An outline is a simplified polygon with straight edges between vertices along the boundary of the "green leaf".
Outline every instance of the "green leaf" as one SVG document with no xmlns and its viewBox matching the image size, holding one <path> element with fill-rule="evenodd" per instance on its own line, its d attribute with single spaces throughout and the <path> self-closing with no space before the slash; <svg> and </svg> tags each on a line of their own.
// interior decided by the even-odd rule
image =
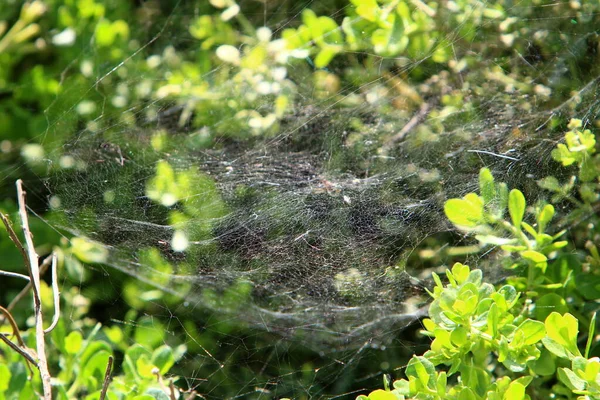
<svg viewBox="0 0 600 400">
<path fill-rule="evenodd" d="M 535 229 L 530 225 L 526 222 L 522 221 L 524 222 L 521 222 L 521 227 L 525 229 L 530 235 L 537 239 L 537 233 Z"/>
<path fill-rule="evenodd" d="M 464 345 L 467 343 L 468 339 L 468 335 L 467 330 L 463 327 L 458 327 L 452 331 L 450 335 L 450 339 L 453 344 L 459 347 Z"/>
<path fill-rule="evenodd" d="M 483 168 L 480 170 L 479 179 L 480 193 L 483 199 L 485 205 L 487 205 L 495 200 L 496 194 L 494 183 L 494 179 L 492 174 L 488 168 Z"/>
<path fill-rule="evenodd" d="M 151 361 L 160 371 L 162 375 L 166 374 L 175 363 L 175 359 L 173 354 L 173 350 L 167 345 L 163 345 L 155 350 L 152 355 Z"/>
<path fill-rule="evenodd" d="M 472 389 L 468 387 L 463 387 L 458 397 L 458 400 L 477 400 L 477 398 Z"/>
<path fill-rule="evenodd" d="M 460 369 L 462 383 L 471 390 L 473 395 L 477 398 L 477 396 L 483 396 L 486 390 L 489 386 L 491 377 L 488 371 L 483 368 L 470 365 L 466 365 L 466 362 Z M 462 390 L 461 393 L 462 396 Z"/>
<path fill-rule="evenodd" d="M 541 376 L 550 376 L 556 374 L 556 363 L 554 358 L 551 352 L 544 348 L 541 350 L 540 357 L 536 360 L 532 362 L 531 366 L 535 374 Z"/>
<path fill-rule="evenodd" d="M 111 356 L 110 351 L 102 350 L 93 354 L 82 369 L 81 373 L 87 388 L 93 390 L 100 388 L 102 383 L 109 357 Z"/>
<path fill-rule="evenodd" d="M 115 39 L 115 34 L 112 30 L 112 25 L 110 21 L 106 20 L 100 20 L 96 25 L 95 36 L 95 40 L 96 44 L 100 47 L 107 47 L 111 46 Z"/>
<path fill-rule="evenodd" d="M 497 188 L 498 198 L 498 217 L 502 216 L 508 204 L 508 198 L 509 196 L 508 187 L 505 182 L 500 182 L 502 183 L 499 183 Z"/>
<path fill-rule="evenodd" d="M 591 319 L 588 332 L 588 337 L 586 345 L 585 356 L 587 359 L 589 356 L 589 354 L 592 343 L 594 339 L 594 335 L 596 326 L 596 318 L 597 314 L 595 311 Z"/>
<path fill-rule="evenodd" d="M 547 177 L 542 179 L 538 181 L 537 180 L 538 187 L 539 186 L 543 189 L 545 189 L 554 192 L 561 192 L 562 188 L 558 180 L 558 179 L 553 176 L 549 176 Z"/>
<path fill-rule="evenodd" d="M 483 16 L 490 19 L 497 19 L 504 18 L 505 14 L 504 10 L 495 8 L 485 8 L 483 11 Z M 502 6 L 497 6 L 500 7 Z"/>
<path fill-rule="evenodd" d="M 598 376 L 600 372 L 600 363 L 597 358 L 592 360 L 582 359 L 586 361 L 585 362 L 584 376 L 585 380 L 586 380 L 591 383 L 595 383 L 596 379 Z"/>
<path fill-rule="evenodd" d="M 197 39 L 203 39 L 209 37 L 213 35 L 214 29 L 214 24 L 210 15 L 202 15 L 194 20 L 194 23 L 190 24 L 189 31 L 192 36 Z"/>
<path fill-rule="evenodd" d="M 454 278 L 459 285 L 465 282 L 469 276 L 470 270 L 468 266 L 460 263 L 455 263 L 452 268 L 452 274 Z"/>
<path fill-rule="evenodd" d="M 447 384 L 447 376 L 446 372 L 442 371 L 439 375 L 436 384 L 436 388 L 438 395 L 443 396 L 445 396 L 446 392 Z"/>
<path fill-rule="evenodd" d="M 469 193 L 461 199 L 451 199 L 447 201 L 444 206 L 444 210 L 446 215 L 450 221 L 459 227 L 466 228 L 473 228 L 480 224 L 483 220 L 483 199 L 474 193 Z"/>
<path fill-rule="evenodd" d="M 403 395 L 408 396 L 410 395 L 410 385 L 408 381 L 403 379 L 399 380 L 397 380 L 393 382 L 393 386 L 396 391 Z"/>
<path fill-rule="evenodd" d="M 572 164 L 577 161 L 577 157 L 568 149 L 566 145 L 561 143 L 557 145 L 557 147 L 550 153 L 555 161 L 561 162 L 563 166 L 568 166 Z"/>
<path fill-rule="evenodd" d="M 503 400 L 521 400 L 525 399 L 525 391 L 526 387 L 524 385 L 519 382 L 515 381 L 512 381 L 503 396 Z"/>
<path fill-rule="evenodd" d="M 145 393 L 146 395 L 150 395 L 155 400 L 171 400 L 171 399 L 162 389 L 158 388 L 149 388 Z M 393 399 L 396 400 L 398 399 Z"/>
<path fill-rule="evenodd" d="M 99 243 L 84 237 L 75 237 L 71 239 L 71 250 L 74 255 L 82 261 L 88 263 L 104 263 L 107 261 L 109 253 L 106 247 Z"/>
<path fill-rule="evenodd" d="M 386 391 L 380 389 L 374 391 L 369 394 L 368 399 L 371 400 L 398 400 L 398 399 L 392 392 Z"/>
<path fill-rule="evenodd" d="M 135 342 L 148 347 L 149 348 L 153 348 L 159 344 L 162 343 L 166 334 L 164 326 L 160 320 L 145 316 L 140 318 L 137 322 L 134 334 Z"/>
<path fill-rule="evenodd" d="M 483 273 L 480 269 L 474 269 L 470 271 L 465 283 L 471 283 L 477 286 L 481 285 Z"/>
<path fill-rule="evenodd" d="M 578 322 L 576 318 L 570 314 L 567 313 L 562 316 L 554 311 L 546 318 L 545 322 L 547 337 L 543 340 L 549 339 L 554 342 L 548 346 L 544 340 L 544 344 L 547 348 L 555 354 L 561 357 L 564 357 L 564 350 L 575 356 L 581 356 L 577 346 Z M 555 352 L 557 345 L 564 349 Z"/>
<path fill-rule="evenodd" d="M 509 252 L 518 252 L 526 250 L 528 248 L 525 246 L 521 245 L 515 246 L 517 245 L 501 245 L 501 248 L 506 251 Z"/>
<path fill-rule="evenodd" d="M 574 390 L 584 390 L 586 386 L 586 382 L 582 379 L 577 376 L 572 370 L 565 368 L 558 368 L 558 377 L 561 382 L 566 385 L 569 389 Z"/>
<path fill-rule="evenodd" d="M 543 271 L 545 271 L 547 264 L 547 257 L 539 252 L 531 250 L 527 250 L 520 253 L 521 256 L 529 263 L 537 268 L 539 268 Z"/>
<path fill-rule="evenodd" d="M 542 338 L 542 343 L 544 344 L 545 348 L 553 354 L 561 358 L 569 358 L 570 354 L 563 344 L 555 340 L 548 337 Z"/>
<path fill-rule="evenodd" d="M 486 245 L 501 246 L 509 245 L 517 242 L 517 239 L 511 238 L 504 238 L 492 235 L 476 235 L 475 238 L 481 243 Z"/>
<path fill-rule="evenodd" d="M 488 325 L 488 332 L 494 337 L 496 336 L 498 331 L 499 315 L 498 307 L 495 302 L 490 306 L 487 319 Z"/>
<path fill-rule="evenodd" d="M 330 46 L 324 46 L 317 55 L 314 62 L 316 68 L 325 68 L 331 61 L 340 50 L 338 47 Z"/>
<path fill-rule="evenodd" d="M 76 354 L 80 351 L 83 341 L 82 334 L 78 331 L 71 331 L 65 339 L 65 350 L 70 354 Z"/>
<path fill-rule="evenodd" d="M 413 356 L 409 362 L 406 369 L 406 375 L 409 377 L 413 377 L 418 379 L 424 387 L 429 387 L 429 383 L 435 384 L 436 380 L 436 373 L 434 365 L 426 358 L 422 356 Z"/>
<path fill-rule="evenodd" d="M 111 47 L 114 43 L 117 37 L 119 37 L 126 40 L 129 36 L 129 27 L 127 23 L 122 20 L 118 20 L 111 23 L 110 21 L 104 19 L 98 22 L 96 26 L 95 35 L 95 42 L 98 47 Z"/>
<path fill-rule="evenodd" d="M 555 214 L 555 210 L 553 206 L 549 204 L 546 204 L 540 211 L 537 216 L 538 230 L 539 234 L 544 232 L 547 225 L 551 220 Z"/>
<path fill-rule="evenodd" d="M 518 326 L 515 332 L 515 336 L 518 333 L 523 335 L 525 339 L 524 342 L 525 345 L 532 345 L 540 341 L 545 335 L 545 327 L 543 322 L 528 319 L 526 320 Z"/>
<path fill-rule="evenodd" d="M 112 350 L 109 344 L 104 341 L 100 340 L 94 340 L 86 346 L 85 349 L 79 358 L 80 366 L 84 367 L 91 358 L 96 354 L 101 352 L 105 352 L 110 354 Z"/>
<path fill-rule="evenodd" d="M 155 366 L 151 362 L 147 355 L 142 355 L 136 360 L 135 365 L 137 374 L 144 379 L 153 379 L 155 376 L 154 371 L 155 373 Z"/>
<path fill-rule="evenodd" d="M 586 154 L 585 154 L 580 165 L 580 170 L 578 176 L 582 182 L 589 182 L 593 181 L 600 175 L 600 171 L 598 170 L 598 166 L 593 158 Z"/>
<path fill-rule="evenodd" d="M 175 172 L 168 162 L 162 160 L 157 162 L 155 176 L 149 180 L 146 186 L 146 195 L 151 199 L 167 207 L 170 207 L 179 201 L 179 191 L 177 187 L 177 183 L 175 177 Z"/>
<path fill-rule="evenodd" d="M 10 381 L 12 376 L 11 372 L 6 364 L 2 363 L 0 365 L 0 395 L 6 391 L 8 389 Z"/>
<path fill-rule="evenodd" d="M 149 357 L 152 355 L 150 353 L 145 347 L 138 344 L 134 344 L 126 350 L 123 365 L 123 369 L 125 373 L 126 378 L 130 381 L 134 381 L 139 377 L 137 373 L 137 369 L 136 365 L 138 360 L 139 359 L 144 356 Z"/>
<path fill-rule="evenodd" d="M 503 296 L 508 304 L 512 307 L 512 303 L 513 304 L 517 301 L 520 296 L 520 295 L 512 285 L 505 285 L 500 288 L 497 292 Z"/>
<path fill-rule="evenodd" d="M 508 207 L 509 211 L 512 221 L 513 226 L 520 230 L 521 228 L 521 224 L 525 211 L 526 206 L 526 202 L 524 196 L 520 190 L 514 189 L 509 192 Z"/>
<path fill-rule="evenodd" d="M 350 0 L 356 7 L 356 13 L 361 17 L 368 21 L 373 22 L 377 20 L 379 12 L 379 7 L 376 0 Z"/>
</svg>

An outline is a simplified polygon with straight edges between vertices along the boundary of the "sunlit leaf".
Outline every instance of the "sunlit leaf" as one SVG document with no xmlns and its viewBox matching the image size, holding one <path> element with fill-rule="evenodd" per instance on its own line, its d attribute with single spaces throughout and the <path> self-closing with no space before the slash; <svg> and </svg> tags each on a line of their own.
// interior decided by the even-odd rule
<svg viewBox="0 0 600 400">
<path fill-rule="evenodd" d="M 509 212 L 512 220 L 513 226 L 520 230 L 522 220 L 525 212 L 526 202 L 523 193 L 516 189 L 512 189 L 509 194 L 508 205 Z"/>
</svg>

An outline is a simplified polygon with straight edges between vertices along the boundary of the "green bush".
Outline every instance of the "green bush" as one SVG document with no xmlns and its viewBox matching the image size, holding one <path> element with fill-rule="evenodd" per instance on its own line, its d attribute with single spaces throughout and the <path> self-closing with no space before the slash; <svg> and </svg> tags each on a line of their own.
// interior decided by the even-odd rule
<svg viewBox="0 0 600 400">
<path fill-rule="evenodd" d="M 524 195 L 517 189 L 509 190 L 504 183 L 495 183 L 491 172 L 484 168 L 479 174 L 480 194 L 470 193 L 459 199 L 451 199 L 445 202 L 445 213 L 456 227 L 475 236 L 481 249 L 497 245 L 504 252 L 497 262 L 518 273 L 506 279 L 510 283 L 497 288 L 482 281 L 482 272 L 458 263 L 446 271 L 447 285 L 434 273 L 436 286 L 431 294 L 433 301 L 429 307 L 429 318 L 423 321 L 425 335 L 433 338 L 430 349 L 422 356 L 414 356 L 408 364 L 405 372 L 408 379 L 395 380 L 393 387 L 375 391 L 358 399 L 526 399 L 559 396 L 563 398 L 600 399 L 598 380 L 600 369 L 598 357 L 589 357 L 595 344 L 596 312 L 590 313 L 587 301 L 598 298 L 598 251 L 591 235 L 585 245 L 589 252 L 585 259 L 571 256 L 567 241 L 557 241 L 567 230 L 549 236 L 545 230 L 557 227 L 550 223 L 555 213 L 555 207 L 542 201 L 528 208 Z M 595 135 L 589 129 L 583 130 L 581 120 L 571 120 L 564 144 L 560 143 L 551 156 L 564 166 L 577 165 L 577 175 L 573 176 L 566 190 L 553 175 L 538 182 L 540 186 L 553 192 L 553 202 L 569 197 L 574 205 L 558 225 L 587 223 L 593 226 L 598 222 L 598 196 L 600 192 L 600 157 L 596 153 Z M 526 211 L 533 215 L 533 224 L 525 221 Z M 584 352 L 579 349 L 582 338 L 587 342 Z M 579 325 L 586 327 L 588 331 L 579 336 Z M 507 208 L 510 222 L 505 219 Z M 579 197 L 572 193 L 577 188 Z"/>
<path fill-rule="evenodd" d="M 600 293 L 598 231 L 600 156 L 596 154 L 597 104 L 596 95 L 599 3 L 595 2 L 491 1 L 352 0 L 320 3 L 279 1 L 126 2 L 119 0 L 0 1 L 0 209 L 16 218 L 12 180 L 28 179 L 30 207 L 42 217 L 31 221 L 40 254 L 56 253 L 63 312 L 46 345 L 55 398 L 100 398 L 109 357 L 117 359 L 107 398 L 161 398 L 194 394 L 171 393 L 170 378 L 185 390 L 191 385 L 167 374 L 179 367 L 188 376 L 208 377 L 204 388 L 214 397 L 239 397 L 242 386 L 280 385 L 270 395 L 267 390 L 256 397 L 290 396 L 296 387 L 309 388 L 297 398 L 358 389 L 351 372 L 332 380 L 315 373 L 328 364 L 318 351 L 286 347 L 278 335 L 250 330 L 245 321 L 229 317 L 244 312 L 250 302 L 265 296 L 244 278 L 271 281 L 268 250 L 249 255 L 221 249 L 214 237 L 239 228 L 276 243 L 287 234 L 314 246 L 343 270 L 331 274 L 330 297 L 350 307 L 369 299 L 398 302 L 400 279 L 406 265 L 425 268 L 460 260 L 446 275 L 447 284 L 438 276 L 424 333 L 433 340 L 430 351 L 409 361 L 406 378 L 368 395 L 370 399 L 415 398 L 499 399 L 598 396 L 594 313 Z M 275 191 L 252 188 L 242 176 L 227 197 L 219 189 L 216 175 L 203 172 L 194 164 L 197 158 L 265 151 L 273 146 L 294 166 L 295 154 L 322 161 L 313 172 L 320 191 L 281 205 Z M 5 341 L 0 344 L 0 398 L 30 398 L 42 392 L 41 378 L 27 369 L 36 363 L 36 329 L 28 303 L 22 301 L 2 314 Z M 415 212 L 416 225 L 404 224 L 403 215 L 379 215 L 370 208 L 385 208 L 398 201 L 442 209 L 458 232 L 420 239 L 439 221 Z M 527 188 L 520 186 L 524 176 L 478 158 L 478 145 L 507 152 L 491 155 L 515 162 L 509 151 L 520 152 L 528 168 L 563 169 Z M 201 288 L 197 298 L 208 311 L 182 311 L 181 298 L 194 293 L 191 276 L 218 263 L 231 268 L 219 287 Z M 22 270 L 18 252 L 4 234 L 0 241 L 3 271 L 14 279 Z M 483 274 L 465 266 L 476 259 L 484 267 L 506 267 L 506 283 L 496 286 L 483 281 Z M 118 229 L 104 218 L 114 216 L 165 228 L 159 239 L 140 229 Z M 341 250 L 363 245 L 360 228 L 363 219 L 376 228 L 377 240 L 336 259 Z M 328 224 L 341 226 L 322 248 L 308 236 Z M 38 291 L 47 318 L 57 286 L 41 282 Z M 479 171 L 479 193 L 460 192 L 474 171 Z M 22 287 L 7 280 L 9 288 L 0 293 L 8 303 L 15 299 Z M 239 215 L 265 210 L 254 226 L 247 226 Z M 122 323 L 107 322 L 101 309 L 113 307 Z M 550 154 L 538 143 L 553 143 L 565 128 L 569 130 Z M 183 356 L 186 348 L 207 355 L 208 363 Z M 104 268 L 127 258 L 128 265 L 105 276 Z M 286 356 L 267 366 L 255 367 L 282 349 Z M 385 363 L 402 365 L 402 355 L 384 353 Z M 306 224 L 300 210 L 324 214 Z M 397 249 L 417 237 L 420 247 L 406 251 Z M 356 370 L 376 372 L 378 366 L 367 361 Z M 386 181 L 369 192 L 358 183 Z M 313 263 L 310 254 L 290 263 Z M 335 179 L 352 188 L 345 193 Z M 163 122 L 165 114 L 175 115 L 174 121 Z M 56 233 L 55 226 L 76 228 Z M 236 354 L 221 344 L 231 342 Z M 266 18 L 272 8 L 282 12 Z M 373 259 L 373 269 L 361 269 Z"/>
</svg>

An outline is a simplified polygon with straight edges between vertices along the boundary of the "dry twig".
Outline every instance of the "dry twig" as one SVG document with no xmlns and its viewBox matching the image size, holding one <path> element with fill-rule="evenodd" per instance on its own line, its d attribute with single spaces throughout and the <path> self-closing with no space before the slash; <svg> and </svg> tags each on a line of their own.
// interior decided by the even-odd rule
<svg viewBox="0 0 600 400">
<path fill-rule="evenodd" d="M 112 366 L 114 360 L 112 356 L 109 356 L 107 365 L 104 377 L 104 380 L 101 392 L 99 398 L 99 400 L 104 400 L 106 396 L 110 381 L 111 378 Z"/>
<path fill-rule="evenodd" d="M 382 147 L 382 151 L 385 155 L 397 142 L 402 141 L 409 132 L 421 123 L 422 123 L 428 114 L 431 106 L 427 103 L 423 103 L 420 108 L 418 112 L 410 119 L 404 127 L 387 141 Z"/>
<path fill-rule="evenodd" d="M 51 376 L 49 372 L 45 349 L 45 334 L 51 331 L 56 326 L 60 313 L 56 266 L 56 254 L 46 260 L 51 259 L 52 265 L 52 283 L 55 313 L 52 324 L 48 329 L 44 330 L 43 325 L 42 303 L 40 293 L 40 284 L 42 271 L 33 241 L 33 236 L 30 230 L 22 180 L 17 180 L 18 209 L 25 241 L 24 247 L 16 234 L 8 217 L 0 213 L 0 218 L 5 226 L 10 238 L 21 253 L 29 273 L 29 278 L 24 275 L 0 271 L 0 275 L 16 277 L 28 280 L 28 284 L 11 303 L 7 308 L 0 307 L 0 311 L 3 316 L 2 321 L 8 320 L 13 329 L 13 333 L 17 338 L 19 345 L 15 344 L 4 335 L 0 333 L 0 339 L 15 351 L 37 367 L 40 373 L 42 384 L 43 400 L 51 400 L 52 396 Z M 26 346 L 19 333 L 18 328 L 9 310 L 28 292 L 31 287 L 33 294 L 35 325 L 36 352 Z"/>
</svg>

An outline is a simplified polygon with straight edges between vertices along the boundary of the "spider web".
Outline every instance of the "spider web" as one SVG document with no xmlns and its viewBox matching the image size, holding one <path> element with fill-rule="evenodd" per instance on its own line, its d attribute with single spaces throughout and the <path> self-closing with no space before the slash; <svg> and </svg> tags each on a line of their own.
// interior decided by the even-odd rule
<svg viewBox="0 0 600 400">
<path fill-rule="evenodd" d="M 50 150 L 44 172 L 38 172 L 47 193 L 36 191 L 34 178 L 25 181 L 28 191 L 37 193 L 48 214 L 43 219 L 62 234 L 90 237 L 108 253 L 103 263 L 86 265 L 87 273 L 105 280 L 106 294 L 99 294 L 98 314 L 108 321 L 166 331 L 165 343 L 183 339 L 189 349 L 180 368 L 188 384 L 206 398 L 350 398 L 379 385 L 383 373 L 397 374 L 411 354 L 422 352 L 427 345 L 417 334 L 419 318 L 426 315 L 428 276 L 457 260 L 485 269 L 490 280 L 502 279 L 490 256 L 455 256 L 448 249 L 473 243 L 455 232 L 442 213 L 444 200 L 477 190 L 477 173 L 482 166 L 490 167 L 497 179 L 524 191 L 529 200 L 542 196 L 535 181 L 557 172 L 550 156 L 570 116 L 591 124 L 598 119 L 598 36 L 593 30 L 599 9 L 572 2 L 501 2 L 510 16 L 517 16 L 523 27 L 513 40 L 489 21 L 475 27 L 458 24 L 432 51 L 413 58 L 382 57 L 358 51 L 356 57 L 378 60 L 365 69 L 370 78 L 357 86 L 347 77 L 335 95 L 322 93 L 312 77 L 332 73 L 345 77 L 349 66 L 337 59 L 325 70 L 315 71 L 311 59 L 286 63 L 286 81 L 299 91 L 294 106 L 268 135 L 235 136 L 232 117 L 195 123 L 187 102 L 150 98 L 123 108 L 103 94 L 111 86 L 122 96 L 149 85 L 156 91 L 155 72 L 134 67 L 162 56 L 161 72 L 169 74 L 172 49 L 190 49 L 196 44 L 185 28 L 194 12 L 180 2 L 138 43 L 113 64 L 93 67 L 93 86 L 73 85 L 68 77 L 79 72 L 97 56 L 94 46 L 85 47 L 62 74 L 63 91 L 46 110 L 48 126 L 38 139 L 50 145 L 60 136 L 60 145 Z M 203 176 L 186 201 L 203 211 L 181 222 L 169 216 L 170 211 L 186 212 L 178 203 L 167 208 L 148 198 L 147 189 L 159 163 L 166 160 L 178 174 L 193 169 Z M 305 6 L 327 16 L 333 10 L 326 2 L 272 7 L 265 3 L 247 10 L 252 20 L 261 20 L 276 36 L 286 27 L 296 25 Z M 449 47 L 456 63 L 487 51 L 477 43 L 477 35 L 486 35 L 499 43 L 515 40 L 500 53 L 505 57 L 486 59 L 474 68 L 455 66 L 450 72 L 430 61 L 436 48 Z M 132 278 L 146 285 L 147 293 L 144 322 L 128 320 L 119 307 L 108 309 L 108 305 L 128 302 L 122 283 Z M 413 78 L 422 106 L 406 105 L 411 96 L 396 77 Z M 185 251 L 173 251 L 173 234 L 184 230 L 190 243 Z M 208 81 L 220 74 L 232 74 L 232 67 L 224 63 L 201 76 Z M 148 145 L 159 131 L 171 145 L 158 149 Z M 539 40 L 556 40 L 555 51 L 540 54 Z M 525 69 L 530 90 L 522 89 L 514 78 Z M 84 121 L 81 105 L 94 107 L 94 118 Z M 248 89 L 230 81 L 223 93 Z M 474 14 L 494 4 L 482 2 L 468 12 Z M 269 107 L 269 100 L 255 103 L 256 112 Z M 554 8 L 569 10 L 558 18 Z M 209 134 L 213 145 L 201 145 Z M 331 18 L 342 19 L 344 8 Z M 153 297 L 154 290 L 168 295 Z"/>
</svg>

